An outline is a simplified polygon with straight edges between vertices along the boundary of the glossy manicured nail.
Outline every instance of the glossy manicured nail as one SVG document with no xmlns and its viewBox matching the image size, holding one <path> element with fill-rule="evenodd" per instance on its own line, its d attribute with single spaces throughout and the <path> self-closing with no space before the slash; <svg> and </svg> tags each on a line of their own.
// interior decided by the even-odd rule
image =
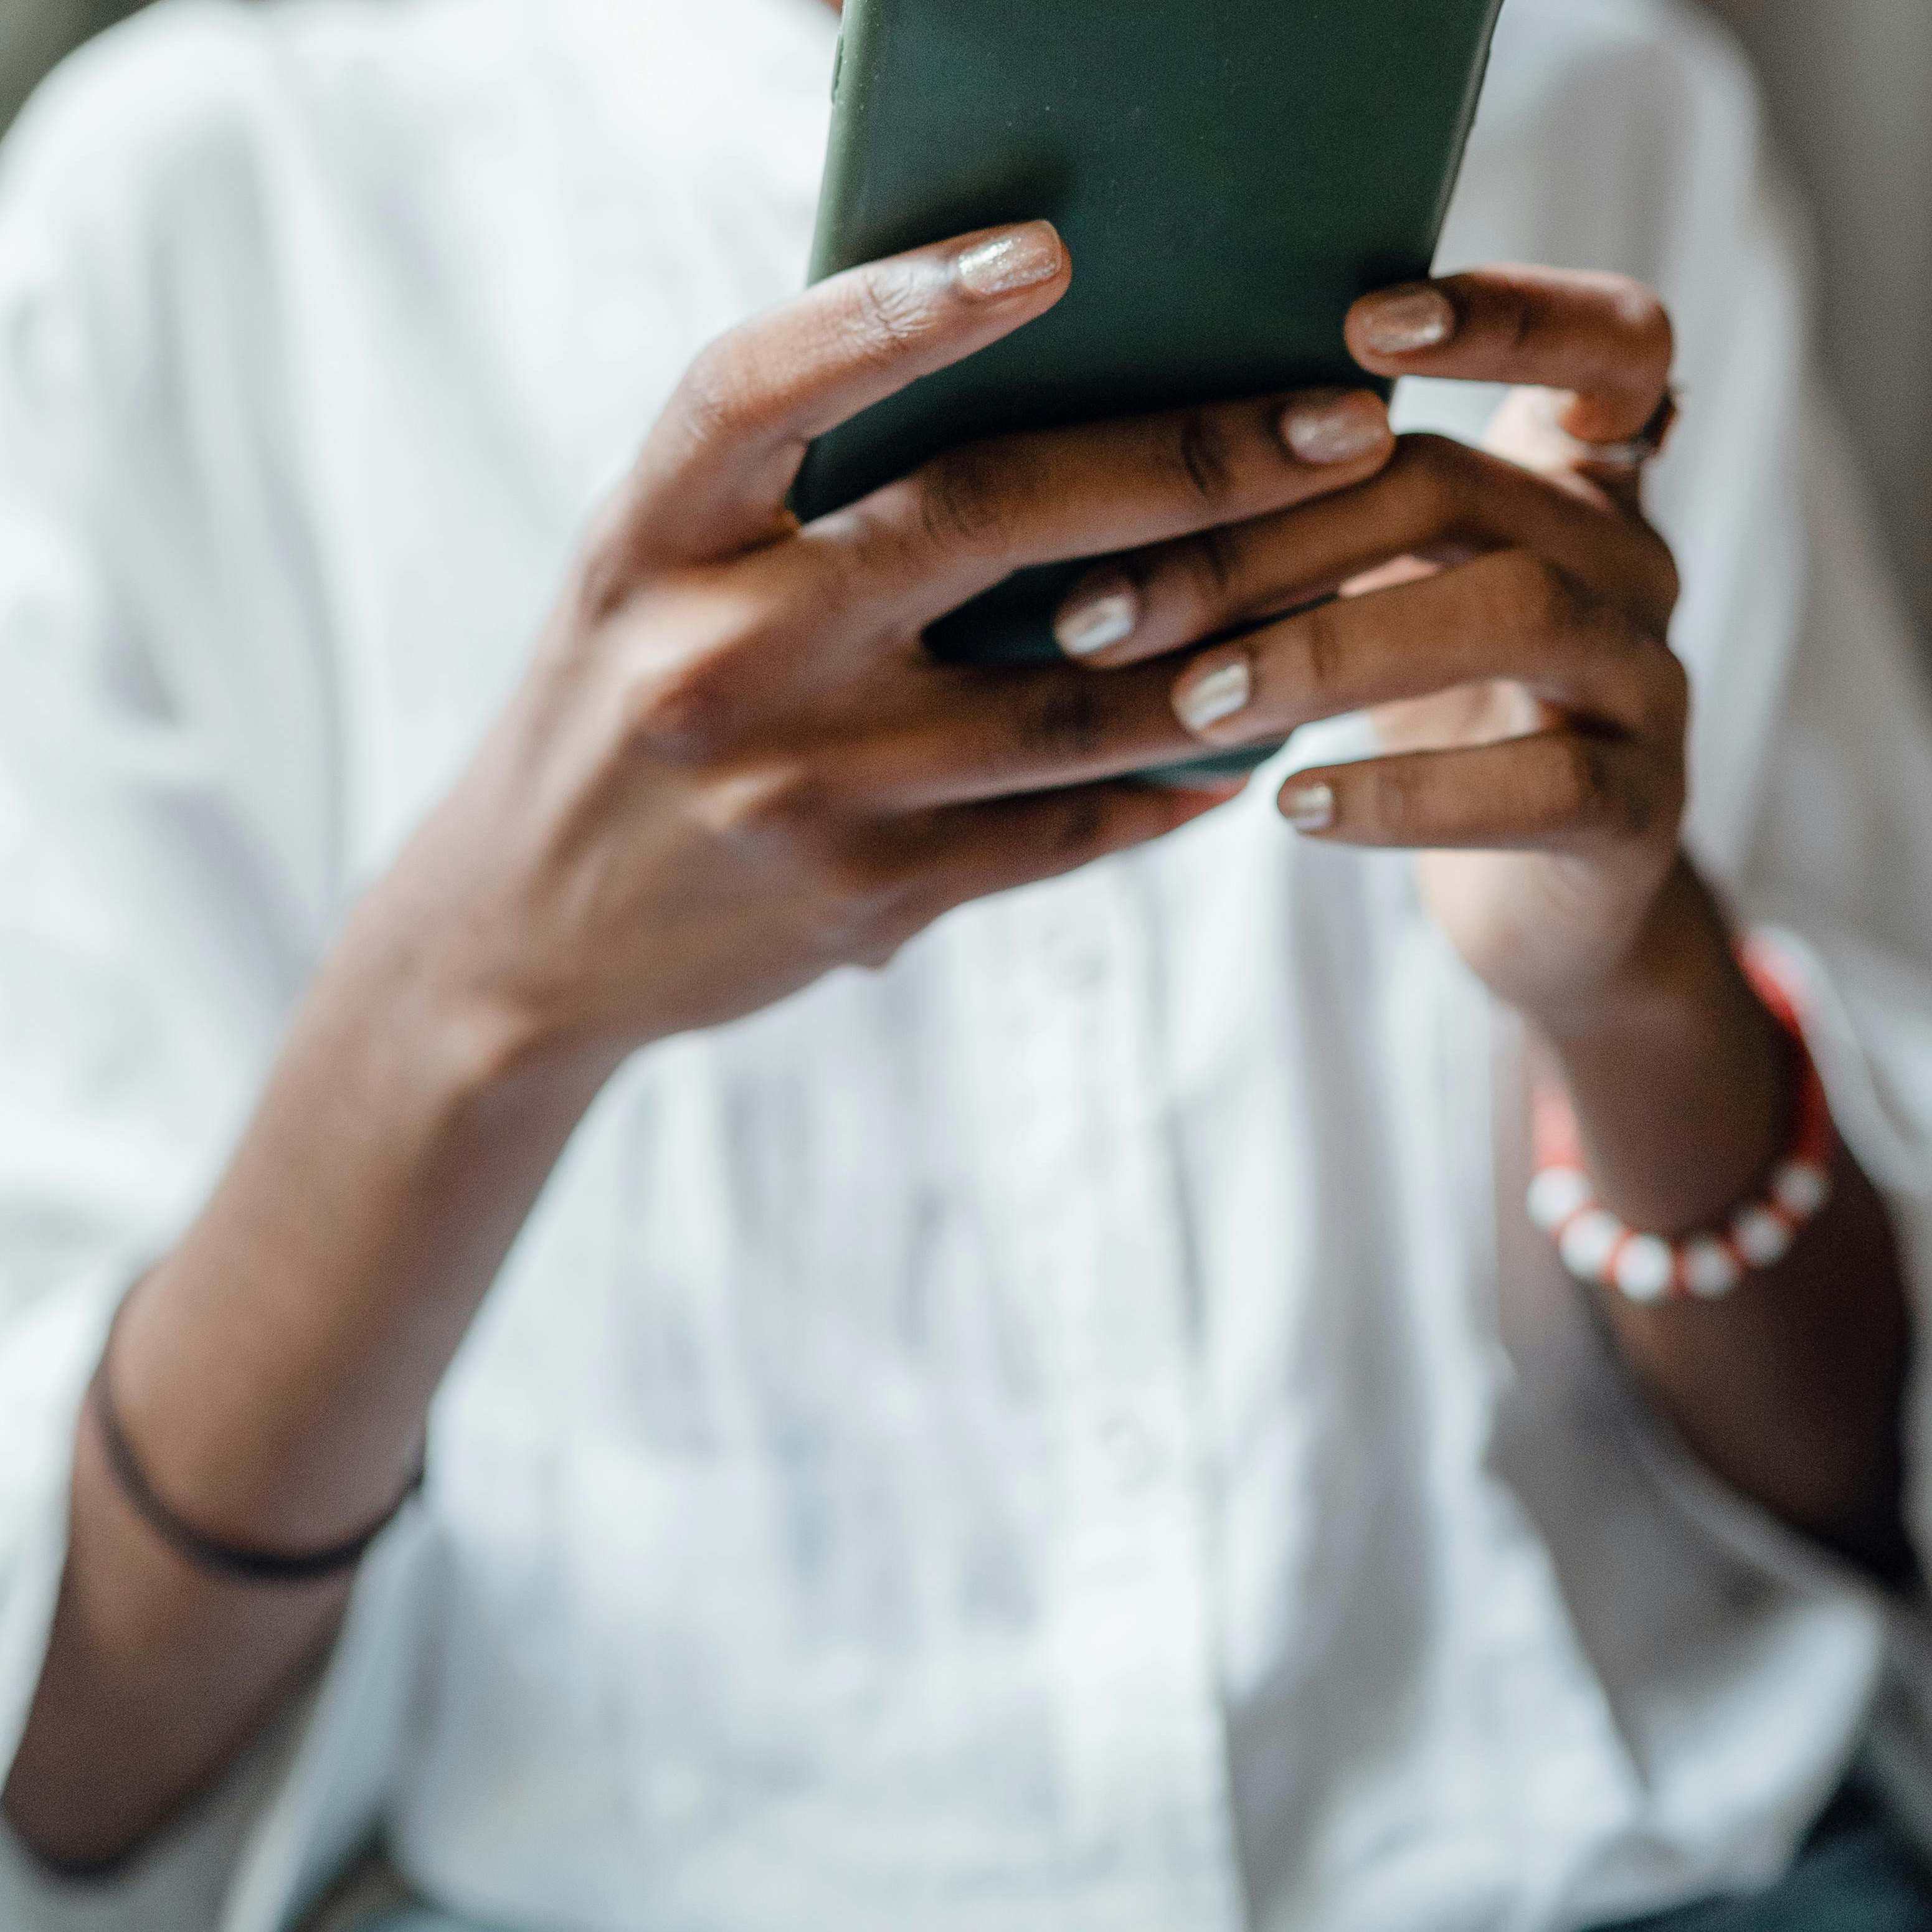
<svg viewBox="0 0 1932 1932">
<path fill-rule="evenodd" d="M 1406 356 L 1442 346 L 1456 334 L 1459 317 L 1454 304 L 1438 290 L 1426 286 L 1366 298 L 1357 310 L 1358 332 L 1366 346 L 1378 354 Z"/>
<path fill-rule="evenodd" d="M 1316 401 L 1301 401 L 1291 406 L 1282 418 L 1282 436 L 1298 459 L 1311 465 L 1335 465 L 1357 460 L 1373 452 L 1387 441 L 1390 433 L 1386 410 L 1378 398 L 1364 391 Z"/>
<path fill-rule="evenodd" d="M 1063 607 L 1054 625 L 1056 640 L 1064 652 L 1075 658 L 1088 657 L 1120 644 L 1132 634 L 1140 619 L 1140 599 L 1134 585 L 1124 576 L 1108 574 L 1080 591 Z"/>
<path fill-rule="evenodd" d="M 1334 826 L 1336 813 L 1336 798 L 1333 788 L 1325 783 L 1291 784 L 1282 792 L 1280 803 L 1282 814 L 1297 830 L 1306 833 L 1324 832 Z"/>
<path fill-rule="evenodd" d="M 1247 706 L 1253 694 L 1251 666 L 1244 658 L 1238 658 L 1190 673 L 1175 688 L 1174 706 L 1180 721 L 1190 730 L 1200 734 L 1236 716 Z"/>
<path fill-rule="evenodd" d="M 958 256 L 956 267 L 961 286 L 970 294 L 983 298 L 998 298 L 1040 285 L 1054 278 L 1063 268 L 1066 256 L 1058 232 L 1051 224 L 1039 222 L 1016 228 L 977 244 Z"/>
</svg>

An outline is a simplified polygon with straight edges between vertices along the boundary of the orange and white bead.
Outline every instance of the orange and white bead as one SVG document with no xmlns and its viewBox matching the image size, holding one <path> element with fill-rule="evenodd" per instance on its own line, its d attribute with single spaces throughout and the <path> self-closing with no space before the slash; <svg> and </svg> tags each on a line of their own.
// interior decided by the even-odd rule
<svg viewBox="0 0 1932 1932">
<path fill-rule="evenodd" d="M 1791 1144 L 1772 1171 L 1763 1194 L 1733 1210 L 1718 1228 L 1676 1239 L 1633 1229 L 1603 1205 L 1591 1178 L 1574 1112 L 1560 1087 L 1545 1087 L 1535 1095 L 1533 1127 L 1534 1173 L 1527 1199 L 1531 1220 L 1555 1242 L 1567 1270 L 1586 1283 L 1617 1291 L 1639 1304 L 1723 1298 L 1751 1275 L 1774 1268 L 1787 1256 L 1802 1229 L 1822 1213 L 1832 1199 L 1836 1140 L 1822 1083 L 1806 1046 L 1801 1012 L 1802 982 L 1795 968 L 1768 943 L 1754 940 L 1741 952 L 1742 964 L 1761 1000 L 1791 1037 L 1799 1055 L 1801 1085 Z"/>
</svg>

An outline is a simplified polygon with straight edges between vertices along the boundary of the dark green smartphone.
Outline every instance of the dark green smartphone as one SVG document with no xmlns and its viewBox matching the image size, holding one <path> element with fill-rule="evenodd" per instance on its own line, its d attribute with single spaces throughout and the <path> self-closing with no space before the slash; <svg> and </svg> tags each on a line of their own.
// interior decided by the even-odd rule
<svg viewBox="0 0 1932 1932">
<path fill-rule="evenodd" d="M 1043 217 L 1057 224 L 1075 263 L 1072 290 L 1050 315 L 958 367 L 928 377 L 818 441 L 807 455 L 794 502 L 806 519 L 842 506 L 958 442 L 993 434 L 1365 379 L 1344 347 L 1343 320 L 1360 295 L 1429 274 L 1474 115 L 1502 0 L 846 0 L 812 279 L 982 227 Z M 1086 563 L 1024 572 L 930 630 L 928 646 L 948 661 L 991 663 L 1052 659 L 1052 614 Z"/>
</svg>

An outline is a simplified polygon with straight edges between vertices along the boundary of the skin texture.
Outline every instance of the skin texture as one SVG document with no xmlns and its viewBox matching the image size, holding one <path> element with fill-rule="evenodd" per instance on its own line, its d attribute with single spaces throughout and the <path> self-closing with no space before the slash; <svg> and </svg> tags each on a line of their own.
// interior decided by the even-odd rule
<svg viewBox="0 0 1932 1932">
<path fill-rule="evenodd" d="M 840 964 L 877 964 L 951 907 L 1159 838 L 1226 796 L 1144 789 L 1123 776 L 1340 710 L 1376 706 L 1388 755 L 1308 777 L 1333 795 L 1328 838 L 1420 848 L 1426 901 L 1474 969 L 1526 1014 L 1569 1084 L 1610 1204 L 1660 1228 L 1700 1225 L 1745 1194 L 1780 1148 L 1792 1095 L 1784 1044 L 1731 962 L 1725 922 L 1680 852 L 1686 687 L 1664 642 L 1677 576 L 1627 484 L 1611 488 L 1513 413 L 1499 453 L 1391 437 L 1372 395 L 1284 398 L 993 443 L 949 458 L 806 530 L 782 506 L 807 440 L 880 397 L 1030 322 L 1060 299 L 1072 271 L 1052 232 L 1037 226 L 930 250 L 842 278 L 734 332 L 697 364 L 580 558 L 519 692 L 457 787 L 356 914 L 301 1008 L 234 1163 L 182 1244 L 136 1292 L 115 1344 L 123 1418 L 158 1490 L 207 1534 L 273 1550 L 326 1546 L 380 1512 L 411 1472 L 432 1394 L 565 1140 L 612 1070 L 641 1046 L 759 1010 Z M 5 1802 L 22 1837 L 56 1864 L 98 1868 L 127 1855 L 230 1763 L 331 1643 L 350 1586 L 249 1590 L 196 1574 L 155 1542 L 107 1476 L 91 1408 L 77 1442 L 70 1553 L 46 1666 Z M 1899 1562 L 1898 1424 L 1904 1298 L 1882 1210 L 1850 1169 L 1834 1208 L 1778 1271 L 1717 1307 L 1607 1312 L 1660 1406 L 1725 1476 L 1804 1529 L 1882 1568 Z M 1624 284 L 1508 270 L 1445 284 L 1442 339 L 1400 356 L 1376 350 L 1376 310 L 1358 311 L 1352 339 L 1371 368 L 1552 386 L 1576 435 L 1628 436 L 1651 416 L 1669 372 L 1669 328 L 1654 301 Z M 921 628 L 1018 566 L 1070 556 L 1098 558 L 1103 584 L 1128 586 L 1138 622 L 1108 652 L 1064 667 L 966 673 L 926 658 Z M 1193 639 L 1337 586 L 1340 602 L 1262 628 L 1240 646 L 1252 702 L 1202 733 L 1182 722 L 1201 678 L 1231 662 Z"/>
</svg>

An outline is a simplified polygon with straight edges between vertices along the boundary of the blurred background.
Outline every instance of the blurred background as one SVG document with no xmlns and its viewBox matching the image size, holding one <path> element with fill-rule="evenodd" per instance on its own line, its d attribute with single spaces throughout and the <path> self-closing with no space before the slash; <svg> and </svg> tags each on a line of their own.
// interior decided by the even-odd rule
<svg viewBox="0 0 1932 1932">
<path fill-rule="evenodd" d="M 1808 196 L 1814 229 L 1828 364 L 1864 448 L 1884 525 L 1917 608 L 1922 633 L 1932 646 L 1932 0 L 1712 0 L 1743 34 L 1756 58 L 1771 100 L 1778 139 Z"/>
<path fill-rule="evenodd" d="M 1708 0 L 1746 39 L 1763 74 L 1780 144 L 1809 199 L 1816 237 L 1824 335 L 1834 380 L 1864 449 L 1886 532 L 1928 641 L 1932 640 L 1932 0 Z M 4 127 L 40 75 L 73 46 L 134 9 L 125 0 L 0 0 L 0 127 Z"/>
</svg>

